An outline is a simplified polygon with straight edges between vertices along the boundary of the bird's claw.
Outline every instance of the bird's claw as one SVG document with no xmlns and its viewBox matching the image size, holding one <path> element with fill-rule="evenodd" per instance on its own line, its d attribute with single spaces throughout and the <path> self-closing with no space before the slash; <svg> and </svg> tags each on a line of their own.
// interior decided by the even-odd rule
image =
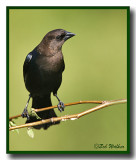
<svg viewBox="0 0 136 160">
<path fill-rule="evenodd" d="M 26 117 L 27 117 L 27 120 L 29 120 L 30 116 L 29 118 L 29 114 L 27 109 L 26 107 L 21 115 L 23 118 Z"/>
<path fill-rule="evenodd" d="M 59 104 L 57 105 L 58 109 L 60 112 L 64 111 L 65 106 L 63 102 L 59 101 Z"/>
</svg>

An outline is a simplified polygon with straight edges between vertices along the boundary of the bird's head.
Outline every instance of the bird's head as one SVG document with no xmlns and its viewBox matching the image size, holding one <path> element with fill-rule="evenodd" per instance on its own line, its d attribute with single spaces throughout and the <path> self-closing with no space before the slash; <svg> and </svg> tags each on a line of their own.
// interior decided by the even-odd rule
<svg viewBox="0 0 136 160">
<path fill-rule="evenodd" d="M 47 39 L 50 41 L 53 41 L 60 44 L 61 43 L 62 44 L 67 40 L 72 37 L 76 35 L 75 34 L 64 30 L 62 29 L 55 29 L 57 30 L 53 30 L 47 33 L 45 37 Z"/>
<path fill-rule="evenodd" d="M 62 46 L 64 43 L 66 41 L 72 37 L 76 35 L 75 34 L 64 30 L 62 29 L 55 29 L 57 30 L 53 30 L 47 33 L 43 39 L 41 43 L 44 48 L 45 49 L 51 52 L 56 52 L 60 50 L 61 50 Z"/>
</svg>

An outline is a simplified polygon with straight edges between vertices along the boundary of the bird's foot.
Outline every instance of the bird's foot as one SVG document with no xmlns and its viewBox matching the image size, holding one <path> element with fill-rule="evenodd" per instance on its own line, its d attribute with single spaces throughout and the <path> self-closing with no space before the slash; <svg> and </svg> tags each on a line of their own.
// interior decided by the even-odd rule
<svg viewBox="0 0 136 160">
<path fill-rule="evenodd" d="M 58 109 L 60 112 L 64 111 L 65 106 L 63 102 L 59 101 L 59 104 L 57 105 Z"/>
<path fill-rule="evenodd" d="M 24 119 L 24 117 L 28 117 L 27 118 L 28 121 L 30 117 L 29 118 L 29 114 L 27 108 L 24 108 L 24 110 L 22 114 L 21 115 Z"/>
</svg>

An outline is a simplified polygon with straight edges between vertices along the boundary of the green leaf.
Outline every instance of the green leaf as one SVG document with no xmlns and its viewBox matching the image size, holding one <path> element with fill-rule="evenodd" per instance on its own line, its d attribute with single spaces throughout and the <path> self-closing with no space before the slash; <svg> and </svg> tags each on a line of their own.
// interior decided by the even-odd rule
<svg viewBox="0 0 136 160">
<path fill-rule="evenodd" d="M 31 108 L 30 114 L 28 115 L 36 117 L 38 119 L 42 119 L 36 114 L 38 113 L 36 113 L 34 108 Z"/>
<path fill-rule="evenodd" d="M 12 121 L 9 121 L 9 127 L 13 127 L 17 125 L 15 123 L 12 119 Z M 16 131 L 19 135 L 19 130 L 17 129 L 11 131 Z"/>
<path fill-rule="evenodd" d="M 19 133 L 19 129 L 15 129 L 15 130 L 17 133 L 18 135 Z"/>
<path fill-rule="evenodd" d="M 13 121 L 9 121 L 9 124 L 11 127 L 16 126 L 15 122 Z"/>
<path fill-rule="evenodd" d="M 34 138 L 34 133 L 32 129 L 32 127 L 28 127 L 27 130 L 27 134 L 32 138 Z"/>
</svg>

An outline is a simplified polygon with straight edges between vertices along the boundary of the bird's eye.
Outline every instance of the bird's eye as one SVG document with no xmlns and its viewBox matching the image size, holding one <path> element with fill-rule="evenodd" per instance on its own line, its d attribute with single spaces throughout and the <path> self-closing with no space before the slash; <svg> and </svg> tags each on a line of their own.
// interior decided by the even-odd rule
<svg viewBox="0 0 136 160">
<path fill-rule="evenodd" d="M 62 37 L 59 35 L 55 38 L 58 40 Z"/>
<path fill-rule="evenodd" d="M 63 39 L 65 35 L 59 35 L 55 38 L 58 40 L 62 40 Z"/>
</svg>

